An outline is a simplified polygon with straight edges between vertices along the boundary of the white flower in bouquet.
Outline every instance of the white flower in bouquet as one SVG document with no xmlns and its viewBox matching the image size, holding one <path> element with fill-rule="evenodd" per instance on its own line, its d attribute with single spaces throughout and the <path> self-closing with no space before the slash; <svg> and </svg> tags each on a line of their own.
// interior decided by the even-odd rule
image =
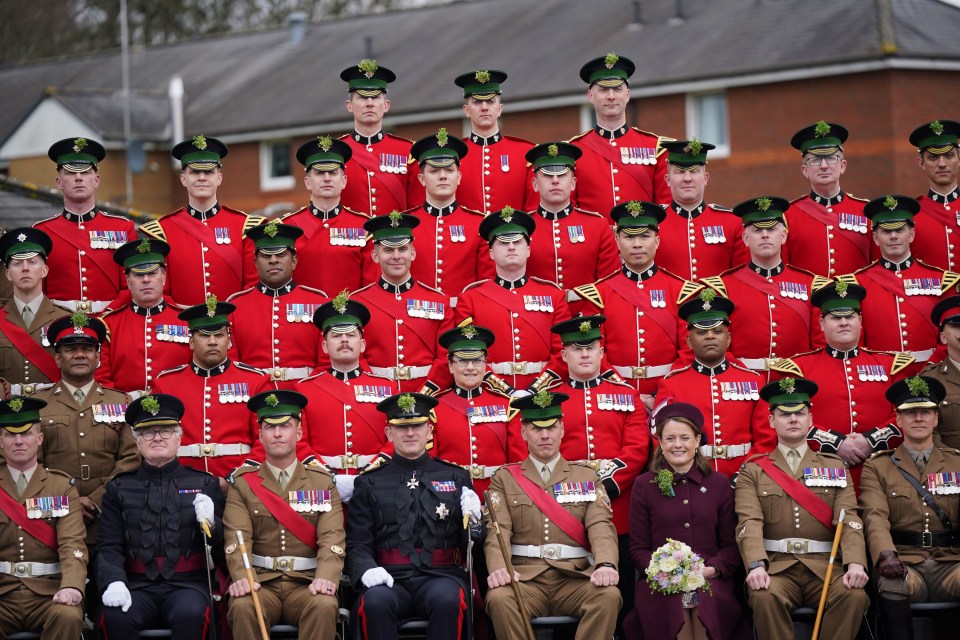
<svg viewBox="0 0 960 640">
<path fill-rule="evenodd" d="M 667 594 L 691 592 L 701 589 L 709 593 L 710 586 L 703 576 L 705 567 L 703 559 L 687 545 L 679 541 L 668 538 L 665 544 L 654 551 L 649 564 L 645 571 L 647 581 L 652 591 Z"/>
</svg>

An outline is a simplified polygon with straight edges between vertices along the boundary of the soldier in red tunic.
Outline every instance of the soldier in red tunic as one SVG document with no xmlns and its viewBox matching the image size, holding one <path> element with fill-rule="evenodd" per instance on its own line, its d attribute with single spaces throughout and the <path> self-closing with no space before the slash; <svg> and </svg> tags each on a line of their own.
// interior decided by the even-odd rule
<svg viewBox="0 0 960 640">
<path fill-rule="evenodd" d="M 639 390 L 646 406 L 652 409 L 652 398 L 662 377 L 669 372 L 681 351 L 690 351 L 686 344 L 686 323 L 679 318 L 678 305 L 685 298 L 700 289 L 701 285 L 686 281 L 661 268 L 655 262 L 660 246 L 659 227 L 666 215 L 662 206 L 649 202 L 631 201 L 613 208 L 611 216 L 616 223 L 616 240 L 623 265 L 619 271 L 592 284 L 576 287 L 573 292 L 571 310 L 589 315 L 602 314 L 608 319 L 601 327 L 608 361 L 620 377 Z"/>
<path fill-rule="evenodd" d="M 750 262 L 715 276 L 704 278 L 703 282 L 734 302 L 738 311 L 731 319 L 731 350 L 744 365 L 756 371 L 767 371 L 772 363 L 783 358 L 824 344 L 818 322 L 819 314 L 809 300 L 815 287 L 813 274 L 786 264 L 781 257 L 781 249 L 788 236 L 783 215 L 790 203 L 785 199 L 777 197 L 760 197 L 744 201 L 734 208 L 733 213 L 742 219 L 744 227 L 743 240 L 750 252 Z"/>
<path fill-rule="evenodd" d="M 372 316 L 365 306 L 341 293 L 314 313 L 313 322 L 323 333 L 323 348 L 330 360 L 330 367 L 298 382 L 294 389 L 310 399 L 302 415 L 305 439 L 320 460 L 333 470 L 342 502 L 348 502 L 353 493 L 353 482 L 357 474 L 383 454 L 389 455 L 393 450 L 386 437 L 386 418 L 376 407 L 379 402 L 399 392 L 398 382 L 371 373 L 360 365 L 365 346 L 364 329 Z"/>
<path fill-rule="evenodd" d="M 298 263 L 295 241 L 304 233 L 297 227 L 272 221 L 248 230 L 246 235 L 254 241 L 256 249 L 255 259 L 260 281 L 256 286 L 233 295 L 227 300 L 237 308 L 231 316 L 232 333 L 238 360 L 266 371 L 281 388 L 292 388 L 293 381 L 306 377 L 326 359 L 319 346 L 321 336 L 312 322 L 315 311 L 330 298 L 325 292 L 300 284 L 293 279 Z"/>
<path fill-rule="evenodd" d="M 660 225 L 661 250 L 660 266 L 685 279 L 693 280 L 715 275 L 749 260 L 749 255 L 740 240 L 743 232 L 742 224 L 727 208 L 705 202 L 704 196 L 709 177 L 706 167 L 708 151 L 714 149 L 714 145 L 694 140 L 663 143 L 667 153 L 668 170 L 665 179 L 670 191 L 665 220 Z"/>
<path fill-rule="evenodd" d="M 577 146 L 561 142 L 540 144 L 526 153 L 526 159 L 533 168 L 533 188 L 540 198 L 532 216 L 539 231 L 537 244 L 531 246 L 531 253 L 527 268 L 530 274 L 556 283 L 564 290 L 593 282 L 616 271 L 620 265 L 617 248 L 608 220 L 598 213 L 573 207 L 571 197 L 577 187 L 577 163 L 582 153 Z"/>
<path fill-rule="evenodd" d="M 900 195 L 888 195 L 870 201 L 863 211 L 872 223 L 874 241 L 880 249 L 881 258 L 869 266 L 855 272 L 855 278 L 849 281 L 859 283 L 868 292 L 864 303 L 863 344 L 871 349 L 908 352 L 920 363 L 928 361 L 938 345 L 939 329 L 931 320 L 931 313 L 934 307 L 960 280 L 960 275 L 933 267 L 917 260 L 912 254 L 912 244 L 916 234 L 913 221 L 922 216 L 919 203 L 912 198 Z"/>
<path fill-rule="evenodd" d="M 658 405 L 669 400 L 692 404 L 706 416 L 701 452 L 715 470 L 732 477 L 749 455 L 770 451 L 775 445 L 775 435 L 767 424 L 767 405 L 760 401 L 759 390 L 763 383 L 760 375 L 726 356 L 731 343 L 730 316 L 734 311 L 734 303 L 708 288 L 680 306 L 679 313 L 688 325 L 688 341 L 694 356 L 693 363 L 678 367 L 661 381 L 657 395 Z"/>
<path fill-rule="evenodd" d="M 332 293 L 344 290 L 353 291 L 376 280 L 379 270 L 372 260 L 363 224 L 369 217 L 347 208 L 341 203 L 341 195 L 347 183 L 346 168 L 353 152 L 348 144 L 340 140 L 333 140 L 328 136 L 320 136 L 301 145 L 296 154 L 298 161 L 305 166 L 304 184 L 310 195 L 310 203 L 301 209 L 284 215 L 281 219 L 283 223 L 300 227 L 304 233 L 296 242 L 296 252 L 301 262 L 312 265 L 336 265 L 336 268 L 303 269 L 297 277 L 301 284 Z"/>
<path fill-rule="evenodd" d="M 916 237 L 913 250 L 917 258 L 935 267 L 952 271 L 960 271 L 957 246 L 960 229 L 960 191 L 958 187 L 958 173 L 960 169 L 960 152 L 957 147 L 960 134 L 960 123 L 948 120 L 928 122 L 911 132 L 909 141 L 918 151 L 918 166 L 928 180 L 928 193 L 918 197 L 923 215 L 917 216 Z"/>
<path fill-rule="evenodd" d="M 222 181 L 221 161 L 228 153 L 228 147 L 217 139 L 199 135 L 175 145 L 171 154 L 183 164 L 180 179 L 188 194 L 188 205 L 159 219 L 141 225 L 140 230 L 151 237 L 167 242 L 171 248 L 168 263 L 168 291 L 179 303 L 189 305 L 203 304 L 209 294 L 224 299 L 237 292 L 256 283 L 257 277 L 253 259 L 253 242 L 243 236 L 246 230 L 264 221 L 263 216 L 255 216 L 221 205 L 217 199 L 217 190 Z"/>
<path fill-rule="evenodd" d="M 48 259 L 48 265 L 55 277 L 47 279 L 44 284 L 44 292 L 57 305 L 73 311 L 77 310 L 89 313 L 101 313 L 123 288 L 122 270 L 112 260 L 113 250 L 136 237 L 135 225 L 129 219 L 97 210 L 95 196 L 100 180 L 98 164 L 107 154 L 100 143 L 87 138 L 69 138 L 54 143 L 48 150 L 48 157 L 56 163 L 57 173 L 56 183 L 63 193 L 64 206 L 61 214 L 33 224 L 51 238 L 54 249 Z"/>
<path fill-rule="evenodd" d="M 181 464 L 206 471 L 223 479 L 247 459 L 263 460 L 262 451 L 252 452 L 254 443 L 259 443 L 256 415 L 247 410 L 246 403 L 255 394 L 277 387 L 265 372 L 229 358 L 228 349 L 231 340 L 228 315 L 235 310 L 234 305 L 217 301 L 212 295 L 207 303 L 190 307 L 179 314 L 179 318 L 189 324 L 192 357 L 191 362 L 162 372 L 157 377 L 151 392 L 174 395 L 183 401 L 185 412 L 181 421 L 183 434 L 178 453 Z"/>
<path fill-rule="evenodd" d="M 810 184 L 810 193 L 794 200 L 785 214 L 790 234 L 783 254 L 789 264 L 821 276 L 832 277 L 859 269 L 868 263 L 872 252 L 867 220 L 863 213 L 864 200 L 844 192 L 839 185 L 847 166 L 842 145 L 848 137 L 847 129 L 837 124 L 820 121 L 798 131 L 791 140 L 791 145 L 802 153 L 801 172 Z"/>
<path fill-rule="evenodd" d="M 369 339 L 365 356 L 372 372 L 400 382 L 401 391 L 412 391 L 421 388 L 437 358 L 437 337 L 453 326 L 453 314 L 449 297 L 437 290 L 424 285 L 411 276 L 411 265 L 417 256 L 412 231 L 419 223 L 418 218 L 393 211 L 387 216 L 377 216 L 367 221 L 364 228 L 373 236 L 373 260 L 380 266 L 381 274 L 378 282 L 367 286 L 354 293 L 352 297 L 370 310 L 371 318 L 367 333 Z"/>
<path fill-rule="evenodd" d="M 446 128 L 441 128 L 437 133 L 418 140 L 411 148 L 411 156 L 417 160 L 419 167 L 418 181 L 425 187 L 425 201 L 405 212 L 421 221 L 413 243 L 419 258 L 412 264 L 411 273 L 418 282 L 438 290 L 452 297 L 451 303 L 455 305 L 458 294 L 468 285 L 493 274 L 493 264 L 479 235 L 479 227 L 483 217 L 483 213 L 463 207 L 458 200 L 459 186 L 461 180 L 460 161 L 468 152 L 467 145 L 457 137 L 448 134 Z"/>
<path fill-rule="evenodd" d="M 489 368 L 515 389 L 524 389 L 543 371 L 551 357 L 561 349 L 559 337 L 549 332 L 551 326 L 571 316 L 562 290 L 554 283 L 528 275 L 527 266 L 535 223 L 530 215 L 508 207 L 486 217 L 480 227 L 480 233 L 488 242 L 490 255 L 496 266 L 496 278 L 471 284 L 459 297 L 455 317 L 459 325 L 469 318 L 474 323 L 489 329 L 503 338 L 488 349 Z M 434 382 L 443 387 L 447 384 L 435 378 Z"/>
<path fill-rule="evenodd" d="M 177 366 L 187 360 L 190 354 L 188 325 L 177 316 L 183 310 L 163 293 L 166 277 L 166 258 L 171 248 L 164 241 L 148 238 L 126 243 L 114 252 L 114 259 L 124 270 L 131 300 L 115 309 L 109 309 L 101 316 L 108 329 L 107 338 L 101 346 L 101 364 L 95 375 L 98 382 L 138 397 L 151 388 L 155 377 L 162 371 Z"/>
<path fill-rule="evenodd" d="M 580 187 L 575 196 L 575 205 L 585 210 L 606 213 L 615 206 L 636 199 L 666 204 L 671 201 L 670 191 L 664 179 L 667 170 L 661 142 L 666 138 L 628 126 L 626 119 L 626 107 L 630 99 L 629 77 L 634 73 L 635 65 L 630 59 L 610 53 L 605 56 L 588 61 L 580 70 L 580 77 L 588 86 L 587 96 L 594 109 L 597 124 L 593 129 L 569 140 L 584 151 L 579 167 Z"/>
<path fill-rule="evenodd" d="M 507 73 L 495 70 L 479 70 L 461 75 L 454 80 L 455 84 L 463 89 L 465 117 L 471 122 L 471 134 L 466 141 L 469 151 L 461 160 L 462 179 L 458 192 L 458 198 L 462 206 L 479 211 L 485 215 L 509 205 L 522 210 L 531 191 L 531 173 L 523 156 L 534 144 L 520 138 L 504 135 L 500 129 L 499 120 L 503 110 L 501 85 L 507 78 Z"/>
<path fill-rule="evenodd" d="M 383 115 L 390 110 L 390 101 L 387 97 L 387 85 L 397 79 L 393 72 L 369 59 L 364 59 L 357 65 L 349 67 L 341 72 L 340 78 L 348 84 L 349 95 L 346 101 L 346 110 L 352 114 L 354 123 L 352 132 L 339 138 L 349 145 L 352 151 L 352 162 L 345 167 L 347 182 L 341 197 L 344 207 L 369 216 L 385 215 L 394 210 L 402 211 L 409 208 L 411 202 L 420 202 L 424 199 L 422 187 L 408 168 L 411 144 L 409 140 L 382 131 Z"/>
</svg>

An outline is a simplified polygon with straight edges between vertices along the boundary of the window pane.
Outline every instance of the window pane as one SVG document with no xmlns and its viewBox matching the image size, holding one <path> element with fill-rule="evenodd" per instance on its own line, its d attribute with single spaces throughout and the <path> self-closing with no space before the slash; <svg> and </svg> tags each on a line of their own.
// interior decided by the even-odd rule
<svg viewBox="0 0 960 640">
<path fill-rule="evenodd" d="M 291 175 L 290 151 L 290 142 L 275 142 L 270 145 L 270 165 L 269 174 L 271 178 L 285 177 Z"/>
<path fill-rule="evenodd" d="M 728 145 L 726 102 L 725 93 L 701 95 L 697 97 L 696 135 L 700 140 L 720 146 Z"/>
</svg>

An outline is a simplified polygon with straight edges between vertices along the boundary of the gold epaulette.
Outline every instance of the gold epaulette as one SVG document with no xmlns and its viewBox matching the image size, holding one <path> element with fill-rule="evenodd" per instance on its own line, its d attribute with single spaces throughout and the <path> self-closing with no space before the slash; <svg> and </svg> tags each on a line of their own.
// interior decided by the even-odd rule
<svg viewBox="0 0 960 640">
<path fill-rule="evenodd" d="M 904 369 L 915 361 L 915 358 L 909 354 L 904 352 L 898 352 L 894 354 L 894 359 L 891 368 L 891 375 L 896 374 Z"/>
<path fill-rule="evenodd" d="M 528 388 L 531 392 L 535 393 L 543 390 L 552 388 L 561 382 L 561 376 L 549 369 L 545 369 Z"/>
<path fill-rule="evenodd" d="M 811 287 L 812 292 L 815 292 L 824 287 L 827 286 L 834 281 L 830 278 L 819 275 L 815 275 L 812 282 Z"/>
<path fill-rule="evenodd" d="M 960 282 L 960 274 L 950 271 L 945 271 L 941 279 L 941 293 L 945 293 L 947 291 L 959 282 Z"/>
<path fill-rule="evenodd" d="M 243 228 L 244 233 L 248 230 L 252 228 L 260 225 L 267 221 L 267 217 L 253 214 L 248 214 L 246 217 Z"/>
<path fill-rule="evenodd" d="M 845 282 L 849 284 L 860 285 L 856 277 L 855 273 L 844 274 L 836 276 L 836 280 Z M 863 270 L 863 269 L 856 271 L 858 272 Z"/>
<path fill-rule="evenodd" d="M 678 305 L 691 297 L 703 289 L 703 285 L 694 281 L 685 280 L 680 292 L 676 301 Z"/>
<path fill-rule="evenodd" d="M 702 282 L 719 293 L 724 297 L 728 297 L 727 291 L 724 283 L 721 277 L 717 276 L 709 276 L 711 277 L 706 277 L 701 280 Z"/>
<path fill-rule="evenodd" d="M 167 241 L 165 233 L 158 220 L 152 220 L 151 221 L 141 224 L 139 230 L 148 235 L 154 238 L 165 242 Z"/>
<path fill-rule="evenodd" d="M 801 377 L 803 376 L 802 370 L 791 358 L 781 358 L 770 365 L 769 370 Z"/>
<path fill-rule="evenodd" d="M 604 306 L 602 298 L 595 284 L 586 284 L 574 288 L 573 291 L 577 293 L 580 297 L 584 298 L 598 308 L 602 310 Z"/>
</svg>

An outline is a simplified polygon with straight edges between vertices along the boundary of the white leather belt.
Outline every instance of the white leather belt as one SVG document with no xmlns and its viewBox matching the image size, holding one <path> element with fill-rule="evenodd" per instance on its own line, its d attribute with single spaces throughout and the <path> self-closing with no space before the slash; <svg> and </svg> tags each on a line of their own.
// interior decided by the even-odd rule
<svg viewBox="0 0 960 640">
<path fill-rule="evenodd" d="M 924 362 L 928 361 L 933 354 L 935 349 L 927 349 L 929 350 L 917 351 L 913 351 L 907 352 L 918 362 Z"/>
<path fill-rule="evenodd" d="M 492 371 L 499 375 L 522 375 L 537 374 L 542 372 L 547 363 L 545 362 L 502 362 L 498 363 L 491 363 L 489 366 Z"/>
<path fill-rule="evenodd" d="M 74 311 L 82 311 L 88 313 L 99 313 L 108 307 L 110 301 L 78 300 L 64 300 L 50 299 L 56 305 Z"/>
<path fill-rule="evenodd" d="M 207 443 L 203 444 L 184 445 L 179 447 L 178 452 L 178 456 L 183 457 L 216 457 L 232 455 L 243 455 L 251 452 L 252 448 L 248 445 L 244 444 L 228 444 Z"/>
<path fill-rule="evenodd" d="M 48 564 L 29 562 L 18 562 L 14 563 L 5 561 L 0 563 L 0 573 L 21 577 L 25 577 L 51 575 L 61 574 L 61 563 L 55 563 Z"/>
<path fill-rule="evenodd" d="M 780 358 L 740 358 L 740 361 L 749 369 L 757 371 L 768 371 L 773 364 L 780 360 Z"/>
<path fill-rule="evenodd" d="M 292 556 L 272 557 L 253 555 L 250 563 L 254 566 L 271 570 L 286 571 L 302 571 L 316 568 L 318 564 L 316 558 L 296 557 Z"/>
<path fill-rule="evenodd" d="M 642 366 L 621 366 L 613 365 L 613 367 L 620 376 L 626 379 L 643 379 L 661 377 L 670 372 L 672 364 L 664 364 L 666 365 Z"/>
<path fill-rule="evenodd" d="M 297 380 L 307 377 L 310 373 L 311 367 L 274 367 L 266 369 L 272 380 L 276 381 Z"/>
<path fill-rule="evenodd" d="M 582 547 L 560 544 L 528 545 L 523 545 L 511 544 L 511 554 L 514 556 L 538 558 L 554 560 L 581 558 L 590 558 L 592 563 L 592 554 Z"/>
<path fill-rule="evenodd" d="M 394 380 L 407 380 L 423 378 L 427 376 L 431 368 L 430 366 L 409 366 L 387 367 L 376 367 L 370 366 L 371 373 Z"/>
<path fill-rule="evenodd" d="M 766 551 L 798 554 L 811 553 L 828 553 L 832 551 L 832 541 L 819 541 L 800 538 L 789 538 L 780 540 L 764 539 L 764 547 Z"/>
<path fill-rule="evenodd" d="M 10 385 L 11 395 L 30 395 L 34 393 L 48 389 L 54 386 L 54 383 L 27 383 L 23 384 L 17 383 Z"/>
<path fill-rule="evenodd" d="M 747 455 L 753 444 L 748 442 L 743 444 L 733 445 L 720 445 L 718 446 L 704 445 L 699 448 L 704 457 L 714 459 L 729 459 Z"/>
<path fill-rule="evenodd" d="M 501 467 L 501 465 L 489 466 L 474 464 L 470 465 L 464 465 L 464 468 L 469 471 L 472 479 L 490 479 Z"/>
<path fill-rule="evenodd" d="M 318 456 L 325 464 L 334 469 L 340 470 L 345 469 L 355 469 L 364 467 L 369 464 L 379 456 L 375 455 L 361 455 L 348 454 L 336 456 L 326 456 L 322 455 Z"/>
</svg>

